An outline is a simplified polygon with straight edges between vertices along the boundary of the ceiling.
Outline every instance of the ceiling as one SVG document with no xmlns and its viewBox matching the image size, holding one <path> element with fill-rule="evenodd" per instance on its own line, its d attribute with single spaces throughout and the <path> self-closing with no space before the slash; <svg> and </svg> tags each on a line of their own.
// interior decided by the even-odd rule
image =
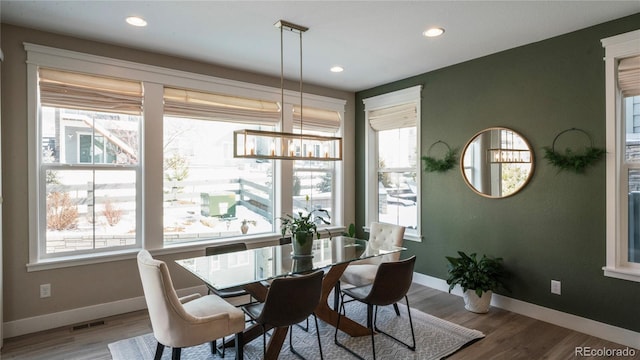
<svg viewBox="0 0 640 360">
<path fill-rule="evenodd" d="M 522 45 L 538 41 L 611 20 L 640 12 L 640 1 L 344 1 L 22 1 L 0 0 L 1 22 L 187 58 L 268 75 L 280 76 L 280 32 L 273 24 L 281 19 L 310 28 L 303 36 L 303 70 L 304 82 L 347 91 L 358 91 Z M 284 32 L 285 78 L 298 79 L 300 53 L 297 33 Z M 148 23 L 148 27 L 138 28 L 125 24 L 125 18 L 132 15 L 142 16 Z M 425 38 L 421 32 L 432 26 L 444 27 L 445 33 L 437 38 Z M 346 69 L 341 73 L 330 73 L 329 68 L 338 64 Z"/>
</svg>

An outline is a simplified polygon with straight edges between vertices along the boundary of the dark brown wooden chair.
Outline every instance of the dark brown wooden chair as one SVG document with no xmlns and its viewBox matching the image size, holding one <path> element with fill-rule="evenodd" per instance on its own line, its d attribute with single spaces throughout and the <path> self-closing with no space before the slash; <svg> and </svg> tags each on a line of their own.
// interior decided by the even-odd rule
<svg viewBox="0 0 640 360">
<path fill-rule="evenodd" d="M 322 289 L 323 271 L 318 271 L 307 274 L 274 279 L 269 288 L 264 302 L 243 306 L 245 313 L 254 321 L 262 326 L 263 334 L 263 350 L 266 355 L 266 333 L 269 327 L 288 327 L 291 352 L 304 359 L 294 348 L 292 342 L 292 325 L 297 324 L 313 315 L 315 322 L 320 358 L 323 359 L 322 348 L 317 319 L 314 312 L 319 303 Z"/>
<path fill-rule="evenodd" d="M 415 351 L 416 346 L 415 337 L 407 294 L 412 282 L 413 271 L 416 257 L 412 256 L 410 258 L 393 262 L 385 262 L 380 264 L 376 273 L 375 278 L 372 284 L 344 289 L 341 290 L 341 300 L 336 329 L 334 335 L 334 340 L 335 344 L 343 348 L 362 360 L 364 358 L 339 342 L 337 337 L 341 317 L 346 316 L 345 303 L 356 301 L 362 302 L 367 305 L 367 325 L 371 331 L 371 339 L 373 355 L 374 360 L 376 357 L 375 348 L 374 331 L 381 333 L 408 347 L 411 350 Z M 383 306 L 392 305 L 401 300 L 405 298 L 407 309 L 413 342 L 412 346 L 379 329 L 376 324 L 378 307 Z M 351 300 L 345 300 L 345 296 L 351 297 Z"/>
</svg>

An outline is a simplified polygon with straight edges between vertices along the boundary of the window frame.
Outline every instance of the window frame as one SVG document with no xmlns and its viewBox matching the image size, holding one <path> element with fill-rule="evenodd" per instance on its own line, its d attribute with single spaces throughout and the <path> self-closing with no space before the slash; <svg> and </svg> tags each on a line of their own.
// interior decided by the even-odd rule
<svg viewBox="0 0 640 360">
<path fill-rule="evenodd" d="M 365 202 L 365 218 L 366 220 L 365 231 L 368 231 L 370 223 L 378 221 L 378 180 L 379 168 L 377 131 L 372 128 L 369 119 L 369 112 L 373 110 L 409 103 L 416 103 L 416 139 L 417 159 L 415 169 L 410 169 L 416 172 L 416 218 L 417 227 L 415 231 L 411 229 L 406 229 L 404 239 L 418 242 L 422 242 L 421 215 L 421 164 L 420 160 L 421 120 L 421 97 L 422 85 L 417 85 L 412 87 L 364 99 L 365 111 L 366 136 L 365 137 L 366 159 L 365 171 L 366 175 L 365 188 L 366 197 Z M 394 168 L 389 170 L 407 170 L 407 168 L 398 169 Z"/>
<path fill-rule="evenodd" d="M 209 240 L 193 243 L 165 246 L 163 234 L 163 175 L 162 135 L 163 131 L 163 103 L 164 87 L 175 87 L 280 102 L 282 98 L 282 89 L 194 73 L 33 44 L 23 43 L 27 56 L 27 86 L 29 205 L 29 249 L 28 271 L 34 271 L 112 261 L 131 258 L 142 248 L 161 254 L 198 250 L 216 242 L 251 241 L 266 241 L 277 240 L 280 236 L 278 231 L 268 234 Z M 40 168 L 40 131 L 39 127 L 38 68 L 42 67 L 142 81 L 144 90 L 140 158 L 141 169 L 138 182 L 140 192 L 137 216 L 137 244 L 136 248 L 85 254 L 75 254 L 53 258 L 43 258 L 41 252 L 42 227 L 38 219 L 44 210 L 43 192 L 38 172 Z M 277 161 L 274 174 L 276 198 L 274 204 L 276 217 L 292 208 L 291 192 L 293 180 L 293 168 L 291 162 Z M 344 119 L 346 100 L 311 94 L 303 94 L 304 106 L 339 112 L 341 121 L 339 133 L 344 134 Z M 336 166 L 334 197 L 334 224 L 343 224 L 343 214 L 344 162 L 340 161 Z M 284 90 L 284 110 L 291 109 L 300 102 L 300 92 Z M 282 132 L 292 128 L 291 115 L 285 117 L 280 125 Z"/>
<path fill-rule="evenodd" d="M 633 281 L 640 282 L 640 264 L 630 263 L 628 257 L 628 169 L 640 169 L 640 164 L 630 164 L 625 161 L 625 149 L 626 133 L 622 116 L 623 98 L 617 84 L 617 70 L 619 61 L 624 58 L 640 55 L 640 30 L 634 31 L 602 39 L 602 45 L 605 49 L 605 60 L 606 143 L 606 264 L 603 268 L 604 276 Z"/>
</svg>

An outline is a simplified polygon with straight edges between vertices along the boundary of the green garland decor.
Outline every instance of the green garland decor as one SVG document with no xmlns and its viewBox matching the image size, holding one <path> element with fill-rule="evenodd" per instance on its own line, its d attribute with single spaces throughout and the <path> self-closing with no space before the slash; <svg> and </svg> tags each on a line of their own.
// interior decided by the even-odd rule
<svg viewBox="0 0 640 360">
<path fill-rule="evenodd" d="M 587 132 L 581 129 L 572 128 L 563 131 L 558 134 L 554 140 L 552 147 L 544 147 L 545 153 L 545 157 L 549 163 L 557 167 L 562 171 L 563 170 L 571 171 L 578 174 L 584 173 L 585 169 L 600 160 L 606 153 L 606 149 L 597 148 L 593 146 L 593 141 Z M 579 131 L 585 134 L 591 140 L 591 146 L 587 147 L 584 153 L 576 153 L 568 148 L 562 153 L 555 151 L 555 143 L 559 136 L 569 131 Z"/>
<path fill-rule="evenodd" d="M 449 170 L 454 167 L 457 161 L 457 149 L 451 149 L 448 144 L 440 140 L 432 144 L 427 153 L 427 156 L 423 156 L 422 159 L 424 162 L 425 167 L 425 171 L 430 172 L 445 172 Z M 431 149 L 435 145 L 439 143 L 446 145 L 448 150 L 443 159 L 437 159 L 428 155 Z"/>
</svg>

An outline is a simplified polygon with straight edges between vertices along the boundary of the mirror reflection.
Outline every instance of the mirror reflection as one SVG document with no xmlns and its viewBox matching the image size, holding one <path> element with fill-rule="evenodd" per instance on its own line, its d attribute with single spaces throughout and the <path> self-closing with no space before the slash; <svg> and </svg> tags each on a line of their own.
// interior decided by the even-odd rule
<svg viewBox="0 0 640 360">
<path fill-rule="evenodd" d="M 461 159 L 461 168 L 464 180 L 474 192 L 486 197 L 497 198 L 507 197 L 516 193 L 525 186 L 533 174 L 534 162 L 534 155 L 530 145 L 524 137 L 511 129 L 500 127 L 494 127 L 479 132 L 473 136 L 465 146 Z"/>
</svg>

